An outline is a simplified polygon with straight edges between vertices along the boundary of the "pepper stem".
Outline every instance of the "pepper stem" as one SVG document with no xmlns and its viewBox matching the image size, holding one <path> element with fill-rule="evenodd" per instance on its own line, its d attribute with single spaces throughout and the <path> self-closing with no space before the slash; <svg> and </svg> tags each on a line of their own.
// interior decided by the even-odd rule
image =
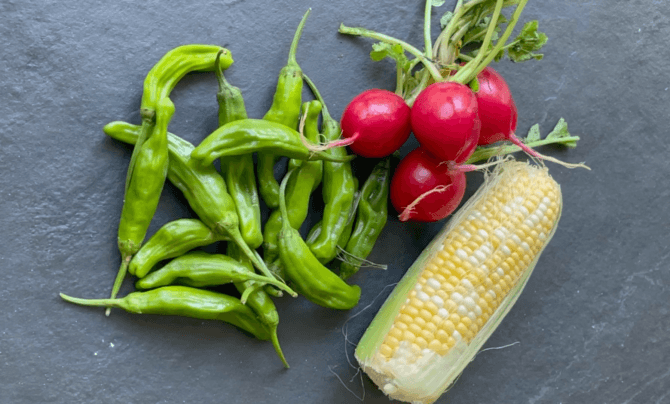
<svg viewBox="0 0 670 404">
<path fill-rule="evenodd" d="M 244 241 L 240 232 L 237 226 L 228 225 L 222 226 L 222 230 L 228 234 L 233 242 L 237 244 L 242 251 L 242 252 L 252 263 L 259 270 L 270 279 L 276 279 L 272 273 L 267 267 L 263 260 L 259 259 Z M 276 283 L 268 282 L 290 294 L 293 297 L 297 297 L 297 293 L 291 289 L 288 285 L 277 280 Z"/>
<path fill-rule="evenodd" d="M 303 79 L 307 84 L 317 100 L 321 103 L 322 107 L 322 117 L 324 122 L 334 120 L 329 113 L 328 109 L 324 100 L 322 96 L 313 82 L 308 76 L 303 73 Z"/>
<path fill-rule="evenodd" d="M 248 279 L 258 282 L 257 286 L 248 288 L 245 291 L 242 296 L 242 303 L 246 303 L 247 298 L 249 294 L 253 292 L 267 284 L 267 285 L 271 285 L 280 288 L 285 285 L 282 281 L 262 275 L 254 274 L 250 274 Z"/>
<path fill-rule="evenodd" d="M 297 47 L 302 34 L 305 23 L 307 18 L 311 11 L 310 7 L 303 16 L 297 28 L 292 41 L 289 52 L 287 65 L 298 65 L 296 59 Z"/>
<path fill-rule="evenodd" d="M 122 257 L 122 261 L 112 288 L 112 293 L 111 291 L 110 299 L 115 299 L 125 278 L 130 261 L 133 256 L 127 255 Z M 109 316 L 111 312 L 111 307 L 108 307 L 104 315 Z"/>
<path fill-rule="evenodd" d="M 60 297 L 64 300 L 68 302 L 83 306 L 98 307 L 121 307 L 121 303 L 122 299 L 111 298 L 107 299 L 88 299 L 80 298 L 69 296 L 63 293 L 60 293 Z"/>
<path fill-rule="evenodd" d="M 217 53 L 215 61 L 214 69 L 218 84 L 218 88 L 219 90 L 217 95 L 222 96 L 225 88 L 229 87 L 229 85 L 223 74 L 223 69 L 220 63 L 220 56 L 225 51 L 221 50 Z"/>
<path fill-rule="evenodd" d="M 248 298 L 250 294 L 256 291 L 256 288 L 249 288 L 245 289 L 241 296 L 240 300 L 242 304 L 246 304 Z"/>
</svg>

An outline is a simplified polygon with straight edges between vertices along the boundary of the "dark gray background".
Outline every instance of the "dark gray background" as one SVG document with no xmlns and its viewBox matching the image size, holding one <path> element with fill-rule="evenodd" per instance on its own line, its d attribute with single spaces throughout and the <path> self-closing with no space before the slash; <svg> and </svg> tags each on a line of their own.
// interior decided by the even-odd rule
<svg viewBox="0 0 670 404">
<path fill-rule="evenodd" d="M 3 0 L 0 4 L 0 237 L 0 403 L 351 403 L 364 394 L 364 403 L 388 403 L 377 388 L 348 364 L 354 346 L 344 344 L 343 326 L 355 344 L 391 288 L 443 224 L 400 224 L 391 211 L 389 223 L 370 259 L 390 265 L 387 272 L 363 270 L 352 280 L 364 288 L 359 307 L 345 314 L 319 308 L 303 300 L 281 299 L 279 337 L 292 369 L 283 370 L 271 347 L 225 324 L 168 317 L 130 315 L 117 310 L 107 319 L 102 310 L 77 307 L 60 301 L 59 292 L 85 297 L 107 296 L 119 264 L 116 233 L 130 148 L 104 136 L 101 126 L 116 119 L 139 123 L 138 109 L 144 75 L 167 50 L 185 43 L 211 43 L 229 47 L 236 61 L 226 76 L 244 92 L 250 117 L 261 117 L 270 104 L 278 70 L 284 64 L 291 36 L 305 9 L 313 7 L 298 52 L 298 61 L 320 88 L 334 116 L 339 117 L 346 103 L 360 91 L 373 87 L 394 89 L 394 64 L 369 60 L 370 40 L 344 37 L 336 33 L 340 21 L 380 31 L 421 46 L 422 2 L 294 1 L 71 1 Z M 439 403 L 670 403 L 670 318 L 668 142 L 670 5 L 663 0 L 530 1 L 523 20 L 536 19 L 550 38 L 543 61 L 522 64 L 500 63 L 497 67 L 511 86 L 519 111 L 519 133 L 539 122 L 544 136 L 562 116 L 582 139 L 574 151 L 548 147 L 539 151 L 570 162 L 586 162 L 593 170 L 569 170 L 549 162 L 551 173 L 563 187 L 565 207 L 559 228 L 517 304 L 485 346 L 510 347 L 480 353 Z M 216 127 L 215 79 L 210 73 L 188 75 L 172 94 L 177 109 L 169 130 L 197 143 Z M 167 186 L 149 233 L 170 220 L 192 214 L 175 188 Z M 471 174 L 467 197 L 476 189 L 482 175 Z M 434 22 L 456 2 L 449 1 L 434 14 Z M 417 145 L 413 137 L 402 149 L 403 155 Z M 365 164 L 357 162 L 358 175 L 365 175 Z M 133 290 L 129 280 L 121 293 Z"/>
</svg>

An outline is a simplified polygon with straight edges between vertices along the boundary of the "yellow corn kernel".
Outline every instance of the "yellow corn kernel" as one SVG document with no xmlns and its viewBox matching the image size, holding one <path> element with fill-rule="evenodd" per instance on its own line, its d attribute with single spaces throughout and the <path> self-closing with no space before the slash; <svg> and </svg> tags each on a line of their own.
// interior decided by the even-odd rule
<svg viewBox="0 0 670 404">
<path fill-rule="evenodd" d="M 356 357 L 363 369 L 380 388 L 393 399 L 418 403 L 432 403 L 454 381 L 508 312 L 525 285 L 542 251 L 554 233 L 562 208 L 560 188 L 545 169 L 518 162 L 503 162 L 488 178 L 485 184 L 461 209 L 412 266 L 390 296 L 362 338 L 356 350 Z"/>
</svg>

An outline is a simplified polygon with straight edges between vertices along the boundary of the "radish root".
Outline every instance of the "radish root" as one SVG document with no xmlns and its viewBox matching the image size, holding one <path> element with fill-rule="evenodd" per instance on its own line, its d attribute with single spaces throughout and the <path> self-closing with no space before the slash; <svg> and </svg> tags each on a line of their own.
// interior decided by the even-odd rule
<svg viewBox="0 0 670 404">
<path fill-rule="evenodd" d="M 418 197 L 406 207 L 403 210 L 399 216 L 399 221 L 405 221 L 409 220 L 411 216 L 414 212 L 414 208 L 426 197 L 431 194 L 436 193 L 440 193 L 446 191 L 452 184 L 447 185 L 440 185 L 422 194 Z"/>
<path fill-rule="evenodd" d="M 563 166 L 570 169 L 575 168 L 584 168 L 588 170 L 592 170 L 583 163 L 576 164 L 568 163 L 562 161 L 553 157 L 541 154 L 530 147 L 524 143 L 515 135 L 511 134 L 508 140 L 518 147 L 523 151 L 530 156 L 539 160 L 546 160 Z"/>
<path fill-rule="evenodd" d="M 338 251 L 337 258 L 344 262 L 348 263 L 352 265 L 359 266 L 363 268 L 368 268 L 386 270 L 388 265 L 376 263 L 360 257 L 354 255 L 346 251 L 338 245 Z"/>
<path fill-rule="evenodd" d="M 448 164 L 448 170 L 453 172 L 460 173 L 464 173 L 474 171 L 483 170 L 496 165 L 500 163 L 500 161 L 496 161 L 490 162 L 483 164 L 478 165 L 470 164 L 457 164 L 452 161 L 446 161 L 439 164 Z"/>
<path fill-rule="evenodd" d="M 304 124 L 306 113 L 302 117 L 299 127 L 299 132 L 301 141 L 304 146 L 312 153 L 316 152 L 320 152 L 328 150 L 334 147 L 340 147 L 347 146 L 353 143 L 356 136 L 350 138 L 337 140 L 328 143 L 322 144 L 315 144 L 310 142 L 304 135 Z"/>
</svg>

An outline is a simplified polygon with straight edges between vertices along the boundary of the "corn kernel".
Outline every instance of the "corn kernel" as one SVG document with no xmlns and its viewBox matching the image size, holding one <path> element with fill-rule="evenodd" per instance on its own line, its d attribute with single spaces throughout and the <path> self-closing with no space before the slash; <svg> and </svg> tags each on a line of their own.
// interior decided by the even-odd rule
<svg viewBox="0 0 670 404">
<path fill-rule="evenodd" d="M 380 354 L 386 357 L 387 357 L 391 356 L 393 351 L 391 347 L 386 344 L 382 344 L 380 347 Z"/>
</svg>

